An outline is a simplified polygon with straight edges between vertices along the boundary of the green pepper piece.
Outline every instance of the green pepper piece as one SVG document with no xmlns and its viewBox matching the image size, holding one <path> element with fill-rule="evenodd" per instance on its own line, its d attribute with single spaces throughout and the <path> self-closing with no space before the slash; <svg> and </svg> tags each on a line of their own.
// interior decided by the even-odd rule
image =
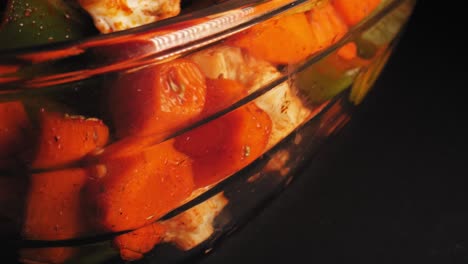
<svg viewBox="0 0 468 264">
<path fill-rule="evenodd" d="M 415 1 L 404 1 L 404 2 L 387 14 L 376 23 L 374 24 L 354 40 L 358 47 L 358 55 L 362 58 L 367 59 L 371 59 L 375 56 L 382 46 L 389 45 L 397 36 L 406 22 L 411 13 L 411 12 L 414 7 Z M 375 13 L 384 8 L 392 1 L 389 0 L 383 0 Z"/>
<path fill-rule="evenodd" d="M 307 96 L 307 100 L 311 103 L 321 103 L 332 98 L 347 88 L 350 87 L 359 70 L 359 66 L 352 63 L 342 60 L 335 54 L 331 54 L 320 61 L 308 67 L 304 70 L 298 73 L 295 78 L 295 84 L 298 89 L 302 91 L 303 94 Z"/>
<path fill-rule="evenodd" d="M 379 76 L 382 71 L 388 60 L 392 50 L 391 48 L 387 48 L 387 49 L 380 51 L 378 56 L 373 59 L 371 63 L 361 70 L 361 73 L 357 76 L 350 92 L 349 97 L 350 101 L 357 105 L 361 103 L 370 90 L 374 85 Z"/>
<path fill-rule="evenodd" d="M 393 10 L 374 25 L 363 33 L 361 37 L 362 41 L 368 44 L 370 43 L 376 46 L 380 46 L 389 44 L 397 35 L 401 30 L 404 25 L 408 19 L 414 7 L 415 1 L 405 1 Z"/>
<path fill-rule="evenodd" d="M 67 4 L 62 0 L 8 0 L 5 9 L 0 25 L 0 50 L 18 48 L 44 44 L 52 42 L 76 39 L 93 33 L 95 30 L 89 17 L 79 10 Z"/>
</svg>

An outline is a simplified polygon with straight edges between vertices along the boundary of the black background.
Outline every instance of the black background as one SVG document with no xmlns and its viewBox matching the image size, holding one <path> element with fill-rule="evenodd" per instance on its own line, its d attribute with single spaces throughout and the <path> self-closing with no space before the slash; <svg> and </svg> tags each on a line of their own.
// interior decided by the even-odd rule
<svg viewBox="0 0 468 264">
<path fill-rule="evenodd" d="M 468 132 L 465 113 L 468 72 L 465 40 L 468 15 L 464 15 L 461 1 L 449 1 L 420 0 L 401 40 L 395 52 L 373 90 L 341 133 L 320 151 L 309 167 L 275 200 L 253 220 L 215 248 L 201 263 L 205 264 L 222 263 L 438 263 L 468 263 L 468 156 L 465 152 L 468 146 Z"/>
</svg>

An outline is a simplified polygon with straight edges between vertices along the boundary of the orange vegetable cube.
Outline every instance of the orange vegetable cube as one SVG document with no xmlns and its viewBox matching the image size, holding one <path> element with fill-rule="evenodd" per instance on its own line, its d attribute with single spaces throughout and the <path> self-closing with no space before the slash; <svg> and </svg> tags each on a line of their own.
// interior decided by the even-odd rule
<svg viewBox="0 0 468 264">
<path fill-rule="evenodd" d="M 356 58 L 357 56 L 357 45 L 353 42 L 351 42 L 344 45 L 337 51 L 337 55 L 341 58 L 348 61 Z"/>
<path fill-rule="evenodd" d="M 91 170 L 92 179 L 86 188 L 87 199 L 90 208 L 92 208 L 90 216 L 97 226 L 107 231 L 120 231 L 138 228 L 154 221 L 177 206 L 190 195 L 193 189 L 192 163 L 189 157 L 175 150 L 172 141 L 167 141 L 133 155 L 118 155 L 114 159 L 111 154 L 100 160 L 98 164 L 93 166 Z"/>
<path fill-rule="evenodd" d="M 208 116 L 217 112 L 229 106 L 237 101 L 247 94 L 247 89 L 243 85 L 236 81 L 228 79 L 219 78 L 219 79 L 206 79 L 207 87 L 206 98 L 206 102 L 205 106 L 203 110 L 203 116 Z"/>
<path fill-rule="evenodd" d="M 327 2 L 314 8 L 306 13 L 306 15 L 315 39 L 315 44 L 317 49 L 321 50 L 326 48 L 333 44 L 345 35 L 348 30 L 347 26 L 333 7 Z"/>
<path fill-rule="evenodd" d="M 145 226 L 125 234 L 117 236 L 113 241 L 113 245 L 118 249 L 119 249 L 122 259 L 131 261 L 132 260 L 137 260 L 143 257 L 143 255 L 151 250 L 154 246 L 162 241 L 165 231 L 165 227 L 158 223 L 154 223 L 147 226 Z"/>
<path fill-rule="evenodd" d="M 267 145 L 271 131 L 272 123 L 269 115 L 259 108 L 253 103 L 251 103 L 184 134 L 176 138 L 175 143 L 175 147 L 180 151 L 188 155 L 194 160 L 193 166 L 195 185 L 198 187 L 203 187 L 217 182 L 248 165 L 263 153 Z"/>
<path fill-rule="evenodd" d="M 84 235 L 88 234 L 91 229 L 88 223 L 84 209 L 84 201 L 82 195 L 82 190 L 88 179 L 88 175 L 86 169 L 67 169 L 56 171 L 32 174 L 30 177 L 29 189 L 26 197 L 26 205 L 22 231 L 22 235 L 27 239 L 40 240 L 58 240 L 75 238 Z M 74 252 L 74 248 L 60 247 L 54 248 L 41 248 L 21 249 L 20 254 L 21 260 L 26 263 L 62 263 L 67 259 L 71 257 Z"/>
<path fill-rule="evenodd" d="M 86 169 L 66 169 L 54 171 L 32 174 L 30 178 L 29 188 L 26 201 L 25 217 L 23 225 L 23 237 L 30 239 L 52 240 L 73 238 L 78 235 L 83 234 L 86 229 L 86 223 L 83 211 L 83 204 L 81 191 L 88 179 L 88 175 Z"/>
<path fill-rule="evenodd" d="M 111 88 L 109 94 L 109 112 L 115 128 L 117 137 L 121 138 L 132 135 L 148 135 L 160 133 L 170 133 L 192 121 L 200 114 L 205 104 L 206 85 L 205 78 L 196 64 L 183 58 L 140 70 L 136 72 L 121 74 Z"/>
<path fill-rule="evenodd" d="M 304 59 L 317 51 L 317 46 L 315 37 L 304 13 L 295 13 L 297 14 L 288 15 L 280 18 L 267 21 L 254 26 L 246 31 L 236 35 L 227 42 L 231 44 L 242 48 L 246 50 L 255 57 L 268 61 L 275 64 L 281 64 L 296 63 Z"/>
<path fill-rule="evenodd" d="M 365 18 L 373 11 L 374 11 L 381 2 L 381 0 L 331 0 L 332 4 L 336 10 L 342 17 L 346 23 L 350 26 L 354 26 Z"/>
<path fill-rule="evenodd" d="M 109 138 L 109 131 L 106 125 L 102 121 L 92 118 L 86 119 L 80 116 L 70 116 L 59 113 L 42 110 L 39 117 L 39 131 L 36 148 L 32 154 L 31 167 L 35 169 L 39 169 L 63 166 L 72 164 L 78 161 L 91 151 L 106 144 Z"/>
</svg>

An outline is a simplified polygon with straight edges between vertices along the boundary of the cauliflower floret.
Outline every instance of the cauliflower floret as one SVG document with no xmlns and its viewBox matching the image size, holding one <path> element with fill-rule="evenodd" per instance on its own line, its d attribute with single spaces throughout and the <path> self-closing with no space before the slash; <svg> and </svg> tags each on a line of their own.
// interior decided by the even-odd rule
<svg viewBox="0 0 468 264">
<path fill-rule="evenodd" d="M 223 193 L 219 193 L 202 203 L 168 220 L 161 222 L 162 225 L 166 228 L 166 232 L 164 235 L 163 241 L 167 242 L 171 242 L 175 244 L 180 248 L 184 250 L 189 250 L 198 245 L 210 237 L 214 233 L 213 222 L 214 219 L 229 202 Z"/>
<path fill-rule="evenodd" d="M 229 79 L 238 81 L 253 91 L 264 85 L 279 75 L 278 70 L 269 63 L 265 61 L 259 60 L 238 48 L 225 45 L 219 45 L 194 53 L 188 57 L 199 65 L 202 71 L 207 77 L 212 79 L 221 78 Z"/>
<path fill-rule="evenodd" d="M 132 28 L 160 20 L 166 18 L 178 15 L 180 11 L 180 0 L 78 0 L 79 3 L 91 16 L 97 29 L 102 33 L 108 33 Z"/>
</svg>

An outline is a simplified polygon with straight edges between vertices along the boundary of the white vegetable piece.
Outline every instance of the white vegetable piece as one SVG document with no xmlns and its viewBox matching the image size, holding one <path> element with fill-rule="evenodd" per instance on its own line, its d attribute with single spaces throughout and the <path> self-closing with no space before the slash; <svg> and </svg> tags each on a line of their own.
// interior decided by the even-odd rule
<svg viewBox="0 0 468 264">
<path fill-rule="evenodd" d="M 183 250 L 189 250 L 198 245 L 210 237 L 214 233 L 213 222 L 214 218 L 218 215 L 227 204 L 228 200 L 223 193 L 219 193 L 200 204 L 168 220 L 161 223 L 167 230 L 163 239 L 164 241 L 173 243 Z"/>
<path fill-rule="evenodd" d="M 180 12 L 180 0 L 78 0 L 79 3 L 91 16 L 97 29 L 102 33 L 110 33 L 115 31 L 119 31 L 136 27 L 178 15 Z"/>
</svg>

